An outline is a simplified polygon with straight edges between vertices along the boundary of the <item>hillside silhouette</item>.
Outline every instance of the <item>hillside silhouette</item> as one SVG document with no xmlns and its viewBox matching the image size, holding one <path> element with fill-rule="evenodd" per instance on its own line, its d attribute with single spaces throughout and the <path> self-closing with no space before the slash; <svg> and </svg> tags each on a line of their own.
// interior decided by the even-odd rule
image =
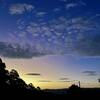
<svg viewBox="0 0 100 100">
<path fill-rule="evenodd" d="M 100 97 L 100 89 L 98 88 L 89 89 L 81 88 L 74 84 L 70 87 L 69 88 L 69 89 L 56 90 L 56 91 L 55 93 L 55 90 L 41 90 L 41 88 L 39 87 L 35 88 L 33 84 L 32 83 L 28 84 L 26 84 L 24 80 L 20 78 L 19 74 L 18 73 L 15 69 L 13 69 L 10 71 L 6 70 L 6 66 L 4 62 L 3 63 L 1 58 L 0 61 L 0 98 L 6 99 L 4 98 L 12 99 L 16 98 L 17 99 L 26 98 L 24 99 L 28 98 L 26 99 L 36 98 L 38 99 L 39 98 L 43 99 L 52 98 L 50 99 L 55 98 L 66 98 L 71 97 L 69 98 L 74 97 L 82 97 L 91 96 Z M 59 93 L 57 93 L 57 92 L 58 91 L 63 91 Z"/>
</svg>

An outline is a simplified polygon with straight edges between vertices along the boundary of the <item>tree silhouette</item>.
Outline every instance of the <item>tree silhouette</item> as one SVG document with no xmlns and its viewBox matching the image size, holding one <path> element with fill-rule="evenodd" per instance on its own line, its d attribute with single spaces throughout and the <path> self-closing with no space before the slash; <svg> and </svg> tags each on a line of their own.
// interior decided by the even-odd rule
<svg viewBox="0 0 100 100">
<path fill-rule="evenodd" d="M 41 90 L 41 89 L 38 85 L 37 90 Z"/>
<path fill-rule="evenodd" d="M 5 69 L 6 67 L 5 62 L 4 64 L 0 58 L 0 82 L 1 86 L 5 85 L 7 83 L 9 76 L 9 71 Z"/>
<path fill-rule="evenodd" d="M 10 77 L 16 80 L 17 78 L 18 80 L 19 76 L 18 72 L 14 69 L 13 68 L 10 72 Z"/>
<path fill-rule="evenodd" d="M 90 95 L 92 94 L 97 95 L 97 93 L 100 97 L 100 88 L 99 90 L 95 90 L 94 92 L 87 89 L 85 91 L 83 88 L 83 90 L 78 86 L 74 84 L 70 87 L 69 88 L 66 93 L 67 94 L 61 94 L 63 95 L 59 94 L 59 95 L 55 93 L 55 94 L 51 92 L 42 91 L 40 87 L 38 86 L 36 89 L 32 83 L 31 83 L 27 85 L 24 80 L 21 79 L 18 73 L 15 69 L 13 69 L 9 72 L 10 71 L 6 70 L 6 66 L 5 63 L 2 62 L 2 59 L 0 59 L 0 98 L 4 97 L 2 98 L 5 99 L 3 98 L 7 96 L 5 95 L 9 95 L 10 100 L 11 100 L 12 96 L 15 97 L 12 99 L 22 99 L 19 97 L 22 97 L 26 99 L 26 98 L 30 100 L 30 99 L 35 97 L 35 98 L 39 99 L 37 98 L 43 98 L 41 97 L 48 99 L 46 98 L 50 98 L 54 99 L 53 97 L 57 96 L 59 100 L 60 95 L 62 100 L 64 96 L 65 97 L 70 96 L 72 97 L 76 95 L 80 95 L 82 93 L 83 96 L 88 94 Z M 100 79 L 98 79 L 98 82 L 100 82 Z M 78 83 L 80 84 L 80 82 Z"/>
<path fill-rule="evenodd" d="M 99 84 L 100 82 L 100 77 L 98 80 Z"/>
<path fill-rule="evenodd" d="M 31 82 L 29 85 L 28 83 L 28 89 L 32 89 L 31 90 L 36 88 L 34 86 Z"/>
</svg>

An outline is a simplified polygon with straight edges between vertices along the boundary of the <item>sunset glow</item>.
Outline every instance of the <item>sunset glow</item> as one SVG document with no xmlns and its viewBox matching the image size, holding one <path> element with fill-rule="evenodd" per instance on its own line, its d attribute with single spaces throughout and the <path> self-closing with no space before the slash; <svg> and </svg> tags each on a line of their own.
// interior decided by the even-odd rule
<svg viewBox="0 0 100 100">
<path fill-rule="evenodd" d="M 51 88 L 55 89 L 56 88 L 67 88 L 73 84 L 81 83 L 81 87 L 100 87 L 100 83 L 97 81 L 100 77 L 100 0 L 0 0 L 0 56 L 7 66 L 7 70 L 15 69 L 19 72 L 20 76 L 27 84 L 32 83 L 35 87 L 39 86 L 43 89 Z"/>
</svg>

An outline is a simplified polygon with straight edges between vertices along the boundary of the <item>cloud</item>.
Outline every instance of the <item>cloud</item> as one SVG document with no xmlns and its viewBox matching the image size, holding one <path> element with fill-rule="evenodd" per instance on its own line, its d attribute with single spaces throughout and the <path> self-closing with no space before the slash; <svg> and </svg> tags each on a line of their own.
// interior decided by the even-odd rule
<svg viewBox="0 0 100 100">
<path fill-rule="evenodd" d="M 29 4 L 22 4 L 18 3 L 16 4 L 12 4 L 9 8 L 9 12 L 11 15 L 15 15 L 22 14 L 26 12 L 31 12 L 34 8 L 34 6 Z"/>
<path fill-rule="evenodd" d="M 17 21 L 18 28 L 18 32 L 14 33 L 13 31 L 9 37 L 9 40 L 12 42 L 13 39 L 16 43 L 16 40 L 19 44 L 8 43 L 0 43 L 1 47 L 0 48 L 0 55 L 7 57 L 18 58 L 27 58 L 38 57 L 46 55 L 67 54 L 86 56 L 100 56 L 100 45 L 99 47 L 100 42 L 100 38 L 99 31 L 100 33 L 99 22 L 98 24 L 91 19 L 97 18 L 96 19 L 97 21 L 100 16 L 99 15 L 95 15 L 98 17 L 93 17 L 94 15 L 87 18 L 86 16 L 74 17 L 68 19 L 62 16 L 56 19 L 51 20 L 47 22 L 34 22 L 32 21 L 28 23 L 25 23 L 25 21 L 21 19 Z M 94 37 L 93 34 L 96 34 Z M 27 43 L 28 43 L 28 45 L 24 44 Z M 26 43 L 23 43 L 24 42 Z"/>
<path fill-rule="evenodd" d="M 70 82 L 69 78 L 63 77 L 62 76 L 59 80 L 61 81 L 58 82 Z"/>
<path fill-rule="evenodd" d="M 40 80 L 37 82 L 51 82 L 53 81 L 45 80 Z"/>
<path fill-rule="evenodd" d="M 69 78 L 61 78 L 58 80 L 69 80 Z"/>
<path fill-rule="evenodd" d="M 79 0 L 79 4 L 85 6 L 87 6 L 87 4 L 81 0 Z"/>
<path fill-rule="evenodd" d="M 55 12 L 61 11 L 61 9 L 60 8 L 56 8 L 52 10 Z"/>
<path fill-rule="evenodd" d="M 0 55 L 4 57 L 13 58 L 29 58 L 42 56 L 45 54 L 43 54 L 34 48 L 32 48 L 27 44 L 26 46 L 22 46 L 17 43 L 13 43 L 13 44 L 5 42 L 0 42 Z"/>
<path fill-rule="evenodd" d="M 89 37 L 87 38 L 83 38 L 81 41 L 80 39 L 76 46 L 76 50 L 80 55 L 87 56 L 99 56 L 100 54 L 100 45 L 99 47 L 100 41 L 100 35 L 97 35 L 91 38 Z"/>
<path fill-rule="evenodd" d="M 66 8 L 67 10 L 71 8 L 77 7 L 79 5 L 76 3 L 68 3 L 70 4 L 66 4 Z"/>
<path fill-rule="evenodd" d="M 22 37 L 28 38 L 26 37 L 26 33 L 28 36 L 29 34 L 32 39 L 27 41 L 30 41 L 30 44 L 34 46 L 34 49 L 35 47 L 37 51 L 46 55 L 49 54 L 72 54 L 86 56 L 99 56 L 100 54 L 100 45 L 99 47 L 100 41 L 100 35 L 98 33 L 100 32 L 99 28 L 99 24 L 97 24 L 91 20 L 90 21 L 91 17 L 86 18 L 88 17 L 83 18 L 85 17 L 83 16 L 79 16 L 81 17 L 75 17 L 68 19 L 64 17 L 60 17 L 57 19 L 51 20 L 48 22 L 40 22 L 38 23 L 34 22 L 30 22 L 28 25 L 24 26 L 22 25 L 24 27 L 25 31 L 24 29 L 25 32 L 22 32 L 22 30 L 17 34 L 21 34 L 24 36 Z M 37 38 L 37 41 L 33 45 L 34 41 L 34 38 Z M 95 37 L 91 36 L 95 33 L 98 35 L 93 36 Z M 20 25 L 21 21 L 19 24 L 20 26 L 21 24 Z M 21 33 L 25 33 L 23 34 Z M 53 50 L 52 48 L 53 46 Z"/>
<path fill-rule="evenodd" d="M 71 1 L 73 0 L 69 0 L 66 4 L 66 9 L 68 10 L 73 8 L 82 6 L 86 6 L 87 4 L 81 0 L 76 1 L 78 0 L 74 1 L 76 0 Z"/>
<path fill-rule="evenodd" d="M 41 17 L 47 14 L 46 12 L 37 12 L 36 15 L 37 17 Z"/>
<path fill-rule="evenodd" d="M 68 82 L 72 82 L 70 81 L 58 81 L 60 82 L 67 83 Z"/>
<path fill-rule="evenodd" d="M 69 0 L 58 0 L 62 2 L 67 2 Z"/>
<path fill-rule="evenodd" d="M 97 75 L 96 71 L 85 71 L 81 73 L 88 75 L 86 76 L 96 76 Z"/>
<path fill-rule="evenodd" d="M 25 75 L 34 76 L 41 76 L 41 74 L 39 73 L 28 73 Z"/>
</svg>

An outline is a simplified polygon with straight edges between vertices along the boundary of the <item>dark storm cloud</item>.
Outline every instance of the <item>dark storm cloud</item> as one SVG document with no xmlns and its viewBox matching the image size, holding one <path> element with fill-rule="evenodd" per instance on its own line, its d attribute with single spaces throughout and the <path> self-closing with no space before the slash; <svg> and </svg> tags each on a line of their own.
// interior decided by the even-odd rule
<svg viewBox="0 0 100 100">
<path fill-rule="evenodd" d="M 34 76 L 41 76 L 41 74 L 39 73 L 28 73 L 25 75 Z"/>
<path fill-rule="evenodd" d="M 25 47 L 18 44 L 13 44 L 4 42 L 0 42 L 0 55 L 4 57 L 13 58 L 29 58 L 36 57 L 44 55 L 45 54 L 41 53 L 36 50 L 35 50 L 28 45 L 25 46 Z"/>
<path fill-rule="evenodd" d="M 86 71 L 82 72 L 82 73 L 88 76 L 96 76 L 97 75 L 96 71 Z"/>
</svg>

